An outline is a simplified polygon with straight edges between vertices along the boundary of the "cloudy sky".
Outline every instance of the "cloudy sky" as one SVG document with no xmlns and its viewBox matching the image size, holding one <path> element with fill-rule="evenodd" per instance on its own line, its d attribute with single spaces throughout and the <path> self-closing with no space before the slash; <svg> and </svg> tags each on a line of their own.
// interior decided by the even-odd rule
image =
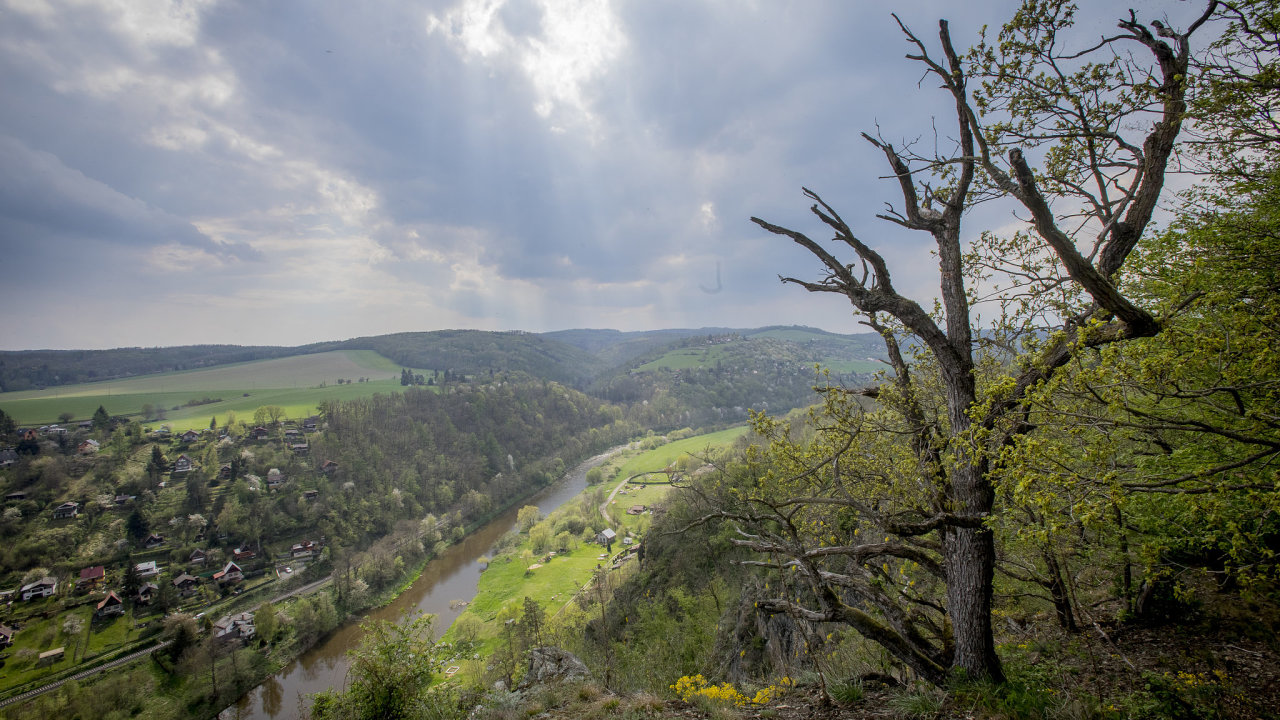
<svg viewBox="0 0 1280 720">
<path fill-rule="evenodd" d="M 894 197 L 879 155 L 858 136 L 877 127 L 888 140 L 933 139 L 932 117 L 946 118 L 947 101 L 904 55 L 908 49 L 887 11 L 892 5 L 919 34 L 934 37 L 937 17 L 950 17 L 957 44 L 968 45 L 985 22 L 997 27 L 1015 4 L 1011 1 L 882 3 L 847 0 L 415 0 L 378 2 L 170 0 L 0 0 L 0 341 L 0 349 L 77 348 L 215 343 L 291 345 L 371 334 L 451 328 L 550 330 L 579 327 L 652 328 L 808 324 L 839 332 L 861 331 L 840 299 L 780 285 L 777 274 L 817 275 L 816 261 L 747 221 L 753 215 L 811 229 L 801 185 L 819 191 L 899 268 L 898 286 L 926 300 L 933 282 L 928 239 L 895 232 L 872 216 Z M 1185 4 L 1149 1 L 1138 8 Z"/>
</svg>

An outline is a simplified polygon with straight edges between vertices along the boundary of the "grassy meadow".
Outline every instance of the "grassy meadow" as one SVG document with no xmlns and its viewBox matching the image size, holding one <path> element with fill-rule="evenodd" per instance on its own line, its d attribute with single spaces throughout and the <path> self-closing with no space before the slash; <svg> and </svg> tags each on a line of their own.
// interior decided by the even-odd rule
<svg viewBox="0 0 1280 720">
<path fill-rule="evenodd" d="M 20 392 L 0 393 L 0 407 L 21 426 L 54 423 L 62 413 L 70 413 L 75 420 L 87 420 L 100 405 L 113 415 L 139 416 L 145 404 L 165 409 L 165 419 L 160 421 L 177 431 L 208 426 L 210 418 L 216 416 L 221 426 L 230 412 L 247 421 L 259 406 L 280 405 L 291 419 L 312 415 L 319 403 L 329 400 L 342 400 L 400 391 L 399 366 L 371 350 L 345 350 L 265 360 L 194 370 Z M 336 384 L 339 379 L 354 381 L 365 377 L 370 381 Z M 218 400 L 207 404 L 187 405 L 205 399 Z"/>
</svg>

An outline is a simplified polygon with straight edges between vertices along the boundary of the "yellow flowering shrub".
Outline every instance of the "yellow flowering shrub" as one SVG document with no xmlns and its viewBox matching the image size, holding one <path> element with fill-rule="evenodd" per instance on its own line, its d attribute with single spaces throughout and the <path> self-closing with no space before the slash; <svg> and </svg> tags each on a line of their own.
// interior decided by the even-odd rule
<svg viewBox="0 0 1280 720">
<path fill-rule="evenodd" d="M 753 697 L 749 698 L 736 689 L 732 684 L 727 682 L 716 685 L 709 684 L 704 676 L 699 674 L 692 676 L 683 676 L 677 680 L 675 684 L 669 686 L 682 701 L 691 702 L 698 696 L 719 704 L 743 707 L 747 705 L 762 705 L 767 704 L 781 695 L 795 683 L 788 677 L 784 677 L 777 683 L 759 690 Z"/>
</svg>

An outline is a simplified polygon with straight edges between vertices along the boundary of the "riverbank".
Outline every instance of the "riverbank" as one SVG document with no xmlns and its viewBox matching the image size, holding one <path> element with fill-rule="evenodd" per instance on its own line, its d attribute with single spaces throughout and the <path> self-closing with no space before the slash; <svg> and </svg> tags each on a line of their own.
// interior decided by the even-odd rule
<svg viewBox="0 0 1280 720">
<path fill-rule="evenodd" d="M 599 486 L 588 488 L 522 534 L 520 543 L 493 557 L 481 575 L 475 597 L 441 639 L 453 652 L 445 667 L 449 677 L 464 685 L 481 679 L 489 657 L 509 640 L 507 621 L 519 617 L 527 598 L 538 605 L 549 616 L 557 615 L 597 581 L 612 587 L 633 568 L 635 553 L 650 522 L 653 509 L 671 488 L 669 477 L 662 471 L 678 469 L 685 471 L 701 467 L 708 452 L 732 444 L 749 430 L 744 426 L 669 442 L 652 449 L 617 455 L 605 466 L 607 480 Z M 609 490 L 607 506 L 616 510 L 606 524 L 616 535 L 611 548 L 566 532 L 585 509 L 600 514 L 603 508 L 593 496 Z M 555 549 L 546 549 L 546 527 Z M 659 480 L 647 479 L 657 472 Z"/>
</svg>

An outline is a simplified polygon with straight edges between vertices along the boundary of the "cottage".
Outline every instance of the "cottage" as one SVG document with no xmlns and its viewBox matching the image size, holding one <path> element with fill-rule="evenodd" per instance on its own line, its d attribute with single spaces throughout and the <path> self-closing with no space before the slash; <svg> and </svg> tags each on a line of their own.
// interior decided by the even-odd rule
<svg viewBox="0 0 1280 720">
<path fill-rule="evenodd" d="M 146 578 L 158 576 L 161 571 L 157 564 L 157 561 L 148 561 L 142 563 L 136 564 L 134 568 L 140 578 Z"/>
<path fill-rule="evenodd" d="M 143 584 L 138 590 L 135 599 L 136 603 L 140 605 L 149 605 L 159 593 L 159 586 L 155 583 L 149 582 Z"/>
<path fill-rule="evenodd" d="M 201 549 L 196 548 L 189 556 L 188 564 L 193 565 L 203 566 L 207 559 L 207 554 Z"/>
<path fill-rule="evenodd" d="M 114 497 L 113 502 L 114 506 L 118 508 L 124 507 L 130 504 L 137 497 L 131 495 L 121 494 Z"/>
<path fill-rule="evenodd" d="M 78 445 L 78 452 L 83 455 L 93 454 L 98 452 L 100 448 L 98 441 L 91 439 L 87 439 Z"/>
<path fill-rule="evenodd" d="M 78 502 L 68 501 L 56 507 L 53 511 L 53 519 L 68 519 L 75 518 L 80 512 L 80 505 Z"/>
<path fill-rule="evenodd" d="M 232 474 L 232 467 L 229 463 L 225 463 L 220 465 L 219 470 L 219 479 L 230 479 Z"/>
<path fill-rule="evenodd" d="M 249 548 L 244 548 L 238 547 L 233 550 L 233 560 L 238 561 L 242 561 L 256 558 L 256 552 Z"/>
<path fill-rule="evenodd" d="M 152 533 L 145 538 L 143 542 L 144 549 L 153 549 L 162 545 L 165 541 L 164 537 L 160 534 Z"/>
<path fill-rule="evenodd" d="M 124 611 L 124 604 L 122 600 L 114 591 L 110 591 L 104 599 L 98 603 L 95 611 L 95 615 L 100 618 L 123 615 Z"/>
<path fill-rule="evenodd" d="M 7 448 L 3 449 L 0 449 L 0 468 L 9 467 L 17 463 L 18 460 L 18 456 L 15 450 Z"/>
<path fill-rule="evenodd" d="M 24 500 L 28 497 L 24 491 L 16 491 L 7 494 L 5 497 L 5 502 L 16 502 Z"/>
<path fill-rule="evenodd" d="M 56 579 L 50 576 L 45 577 L 23 586 L 20 590 L 21 600 L 27 601 L 37 598 L 42 598 L 51 596 L 55 594 L 57 589 L 57 583 Z"/>
<path fill-rule="evenodd" d="M 250 430 L 248 435 L 251 440 L 266 440 L 269 436 L 269 431 L 264 426 L 257 426 Z"/>
<path fill-rule="evenodd" d="M 268 488 L 273 489 L 280 487 L 285 483 L 285 477 L 278 468 L 271 468 L 267 474 L 267 484 Z"/>
<path fill-rule="evenodd" d="M 90 589 L 98 587 L 105 582 L 105 570 L 104 566 L 93 566 L 82 569 L 76 582 L 77 589 Z"/>
<path fill-rule="evenodd" d="M 311 416 L 304 420 L 302 425 L 304 432 L 315 432 L 317 428 L 319 418 L 316 416 Z"/>
<path fill-rule="evenodd" d="M 171 474 L 176 475 L 187 473 L 193 469 L 193 462 L 187 455 L 181 454 L 174 462 Z"/>
<path fill-rule="evenodd" d="M 332 475 L 339 469 L 339 464 L 332 460 L 326 460 L 320 467 L 322 472 L 327 475 Z"/>
<path fill-rule="evenodd" d="M 173 580 L 172 584 L 181 596 L 188 597 L 194 594 L 198 586 L 199 579 L 185 572 Z"/>
<path fill-rule="evenodd" d="M 188 430 L 179 436 L 180 441 L 184 443 L 192 443 L 199 439 L 200 434 L 194 430 Z"/>
<path fill-rule="evenodd" d="M 291 557 L 295 559 L 312 557 L 320 553 L 321 547 L 319 543 L 308 540 L 300 543 L 294 544 L 290 550 Z"/>
<path fill-rule="evenodd" d="M 288 445 L 291 451 L 297 454 L 307 454 L 309 451 L 309 445 L 305 442 L 301 442 Z"/>
<path fill-rule="evenodd" d="M 217 640 L 227 642 L 252 639 L 256 632 L 253 615 L 249 613 L 239 613 L 223 617 L 213 624 L 212 634 Z"/>
<path fill-rule="evenodd" d="M 5 625 L 0 625 L 0 648 L 11 646 L 13 643 L 13 638 L 16 634 L 17 630 Z"/>
<path fill-rule="evenodd" d="M 308 500 L 313 500 L 318 498 L 319 492 L 318 490 L 308 490 L 303 493 L 303 499 Z"/>
<path fill-rule="evenodd" d="M 301 438 L 302 434 L 298 429 L 294 428 L 289 428 L 285 430 L 284 435 L 286 441 L 296 440 Z"/>
<path fill-rule="evenodd" d="M 596 535 L 596 543 L 603 545 L 610 545 L 617 537 L 616 533 L 611 529 L 606 528 Z"/>
<path fill-rule="evenodd" d="M 213 575 L 213 579 L 220 585 L 232 584 L 238 582 L 243 581 L 244 578 L 242 569 L 233 561 L 226 564 L 223 569 Z"/>
<path fill-rule="evenodd" d="M 646 505 L 641 504 L 637 504 L 632 506 L 626 511 L 628 515 L 639 515 L 644 513 L 647 509 Z"/>
</svg>

